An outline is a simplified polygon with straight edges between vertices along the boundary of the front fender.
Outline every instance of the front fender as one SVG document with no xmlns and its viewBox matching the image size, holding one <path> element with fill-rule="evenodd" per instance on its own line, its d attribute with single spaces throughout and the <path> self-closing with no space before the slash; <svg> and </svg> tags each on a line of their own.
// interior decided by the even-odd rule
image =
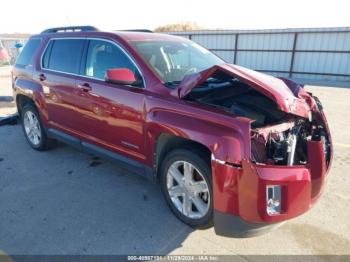
<svg viewBox="0 0 350 262">
<path fill-rule="evenodd" d="M 211 115 L 206 113 L 204 118 L 194 114 L 183 113 L 178 111 L 174 111 L 158 109 L 149 113 L 147 119 L 147 133 L 148 149 L 152 152 L 151 156 L 154 156 L 154 146 L 158 137 L 162 134 L 169 134 L 200 143 L 210 150 L 215 159 L 231 163 L 240 163 L 242 159 L 249 158 L 250 154 L 249 132 L 250 128 L 249 122 L 233 123 L 236 121 L 231 118 L 231 123 L 225 123 L 225 121 L 214 121 L 207 116 Z M 243 142 L 248 140 L 248 143 Z"/>
</svg>

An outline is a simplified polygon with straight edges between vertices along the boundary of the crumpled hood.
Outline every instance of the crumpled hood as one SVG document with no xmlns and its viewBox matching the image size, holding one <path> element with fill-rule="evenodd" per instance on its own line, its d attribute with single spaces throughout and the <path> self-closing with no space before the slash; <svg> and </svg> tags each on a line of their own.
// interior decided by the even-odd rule
<svg viewBox="0 0 350 262">
<path fill-rule="evenodd" d="M 206 80 L 220 71 L 234 77 L 275 101 L 281 111 L 308 118 L 311 111 L 317 110 L 316 103 L 310 94 L 305 91 L 302 85 L 300 85 L 290 80 L 281 78 L 277 78 L 239 66 L 231 64 L 224 64 L 220 65 L 216 65 L 208 69 L 195 74 L 187 75 L 182 81 L 171 93 L 174 96 L 182 98 L 191 92 L 191 90 L 206 81 Z"/>
</svg>

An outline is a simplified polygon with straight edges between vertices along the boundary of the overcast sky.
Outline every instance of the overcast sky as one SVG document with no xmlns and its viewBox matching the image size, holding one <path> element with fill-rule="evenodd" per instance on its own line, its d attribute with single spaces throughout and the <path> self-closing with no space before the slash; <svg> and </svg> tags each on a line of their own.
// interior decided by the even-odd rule
<svg viewBox="0 0 350 262">
<path fill-rule="evenodd" d="M 6 0 L 0 2 L 0 33 L 12 33 L 16 32 L 27 33 L 37 33 L 48 27 L 75 25 L 93 25 L 101 29 L 106 30 L 141 28 L 153 29 L 158 26 L 171 23 L 184 22 L 194 22 L 201 26 L 212 29 L 246 29 L 279 28 L 317 27 L 350 26 L 349 5 L 347 0 L 321 0 L 317 1 L 311 0 L 221 0 L 128 0 L 119 1 L 115 0 L 97 0 L 93 1 L 83 0 L 61 0 L 57 1 L 41 0 Z"/>
</svg>

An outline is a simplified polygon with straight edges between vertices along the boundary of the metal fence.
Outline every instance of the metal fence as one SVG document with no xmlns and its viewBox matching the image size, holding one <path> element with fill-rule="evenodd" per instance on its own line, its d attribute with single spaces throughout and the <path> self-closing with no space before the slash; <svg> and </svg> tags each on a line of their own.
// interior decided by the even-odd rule
<svg viewBox="0 0 350 262">
<path fill-rule="evenodd" d="M 341 82 L 350 86 L 350 27 L 332 28 L 292 29 L 258 30 L 211 30 L 180 32 L 167 32 L 167 33 L 188 38 L 204 46 L 214 52 L 228 62 L 240 65 L 273 75 L 299 79 Z M 16 43 L 24 43 L 27 39 L 13 38 L 0 38 L 0 48 L 6 49 L 10 57 L 6 60 L 0 61 L 0 64 L 13 64 L 21 49 L 15 47 Z"/>
<path fill-rule="evenodd" d="M 214 52 L 228 62 L 240 65 L 263 72 L 277 76 L 281 76 L 291 78 L 315 80 L 343 82 L 350 82 L 350 27 L 344 27 L 340 28 L 295 29 L 257 30 L 214 30 L 179 32 L 167 32 L 167 33 L 188 38 L 200 44 Z"/>
</svg>

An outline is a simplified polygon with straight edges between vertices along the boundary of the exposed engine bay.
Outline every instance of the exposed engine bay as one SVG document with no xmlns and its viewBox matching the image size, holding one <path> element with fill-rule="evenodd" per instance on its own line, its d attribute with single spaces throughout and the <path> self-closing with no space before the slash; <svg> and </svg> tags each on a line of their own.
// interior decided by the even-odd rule
<svg viewBox="0 0 350 262">
<path fill-rule="evenodd" d="M 322 141 L 325 153 L 326 160 L 328 165 L 330 158 L 330 143 L 326 132 L 320 117 L 314 114 L 308 119 L 281 111 L 273 100 L 264 95 L 248 85 L 235 78 L 230 77 L 224 74 L 209 78 L 208 80 L 195 88 L 187 95 L 186 100 L 214 107 L 230 113 L 236 116 L 245 117 L 253 120 L 251 127 L 251 159 L 256 163 L 276 165 L 306 165 L 308 161 L 307 156 L 307 141 Z M 317 104 L 320 108 L 321 105 L 316 97 Z"/>
<path fill-rule="evenodd" d="M 252 129 L 251 133 L 252 137 L 252 160 L 258 163 L 264 163 L 278 165 L 286 165 L 290 166 L 295 165 L 307 165 L 307 141 L 321 141 L 324 149 L 327 163 L 328 165 L 330 158 L 330 145 L 325 131 L 323 127 L 307 120 L 308 119 L 292 119 L 287 122 L 282 123 L 261 128 Z"/>
<path fill-rule="evenodd" d="M 286 117 L 286 113 L 278 110 L 276 104 L 271 100 L 254 89 L 236 79 L 223 80 L 211 78 L 200 86 L 193 89 L 191 93 L 187 97 L 188 100 L 194 101 L 212 106 L 234 114 L 238 116 L 246 117 L 254 120 L 252 127 L 259 127 L 280 121 Z"/>
</svg>

